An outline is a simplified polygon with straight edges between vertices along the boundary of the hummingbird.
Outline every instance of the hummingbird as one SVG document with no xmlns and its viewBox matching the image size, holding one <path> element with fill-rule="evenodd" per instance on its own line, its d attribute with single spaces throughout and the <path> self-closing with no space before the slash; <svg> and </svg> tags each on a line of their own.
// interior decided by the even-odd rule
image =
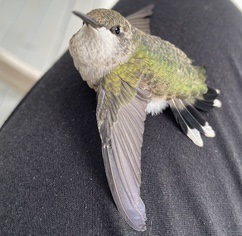
<svg viewBox="0 0 242 236">
<path fill-rule="evenodd" d="M 69 50 L 75 65 L 83 80 L 87 82 L 88 86 L 97 92 L 97 102 L 96 117 L 102 145 L 102 154 L 108 183 L 115 203 L 121 215 L 132 228 L 138 231 L 146 231 L 146 219 L 147 221 L 145 206 L 140 196 L 141 178 L 141 149 L 143 140 L 144 124 L 147 114 L 158 115 L 169 105 L 182 131 L 197 145 L 203 147 L 202 134 L 208 137 L 215 137 L 215 132 L 198 110 L 209 111 L 214 107 L 221 107 L 221 102 L 216 98 L 221 91 L 209 87 L 206 83 L 206 68 L 194 65 L 185 53 L 169 42 L 150 34 L 149 17 L 152 13 L 153 4 L 134 13 L 126 18 L 116 11 L 108 9 L 96 9 L 84 14 L 76 11 L 72 12 L 83 20 L 83 25 L 79 31 L 71 37 L 69 44 Z"/>
</svg>

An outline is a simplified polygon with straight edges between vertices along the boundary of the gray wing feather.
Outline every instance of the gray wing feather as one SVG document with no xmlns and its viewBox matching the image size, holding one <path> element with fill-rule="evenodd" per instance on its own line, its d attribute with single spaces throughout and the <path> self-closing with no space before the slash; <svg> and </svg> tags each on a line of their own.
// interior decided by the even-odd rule
<svg viewBox="0 0 242 236">
<path fill-rule="evenodd" d="M 141 174 L 141 148 L 143 140 L 144 125 L 144 121 L 146 117 L 145 110 L 148 101 L 137 95 L 129 103 L 119 109 L 117 117 L 117 121 L 113 124 L 111 131 L 110 146 L 103 143 L 102 150 L 106 174 L 113 197 L 118 209 L 130 226 L 139 231 L 144 231 L 146 228 L 145 223 L 146 219 L 145 206 L 140 196 Z"/>
<path fill-rule="evenodd" d="M 148 17 L 152 15 L 153 12 L 152 11 L 154 7 L 153 3 L 152 5 L 148 5 L 147 7 L 143 8 L 140 10 L 126 17 L 130 24 L 142 31 L 148 34 L 150 34 L 150 19 Z"/>
</svg>

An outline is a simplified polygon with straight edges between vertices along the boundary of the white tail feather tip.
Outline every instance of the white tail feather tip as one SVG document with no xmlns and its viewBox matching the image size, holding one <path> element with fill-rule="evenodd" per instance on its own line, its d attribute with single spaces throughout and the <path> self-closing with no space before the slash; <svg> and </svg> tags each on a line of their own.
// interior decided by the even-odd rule
<svg viewBox="0 0 242 236">
<path fill-rule="evenodd" d="M 211 126 L 210 126 L 208 122 L 207 123 L 206 121 L 205 126 L 202 127 L 203 131 L 204 131 L 204 135 L 207 137 L 215 137 L 215 132 Z"/>
<path fill-rule="evenodd" d="M 220 100 L 216 99 L 213 101 L 213 105 L 214 107 L 218 107 L 218 108 L 222 106 L 222 104 Z"/>
<path fill-rule="evenodd" d="M 203 147 L 203 141 L 202 139 L 199 131 L 195 129 L 188 129 L 187 135 L 194 143 L 195 144 L 200 147 Z"/>
</svg>

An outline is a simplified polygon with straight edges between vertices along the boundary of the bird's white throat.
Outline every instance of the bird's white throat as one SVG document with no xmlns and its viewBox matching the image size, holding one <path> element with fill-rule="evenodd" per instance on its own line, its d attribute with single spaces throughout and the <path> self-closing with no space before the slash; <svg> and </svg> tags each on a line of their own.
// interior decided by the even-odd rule
<svg viewBox="0 0 242 236">
<path fill-rule="evenodd" d="M 75 66 L 79 71 L 83 79 L 88 82 L 89 86 L 96 85 L 101 77 L 102 78 L 121 62 L 129 59 L 129 55 L 125 55 L 126 58 L 121 57 L 119 51 L 119 41 L 117 36 L 111 33 L 108 29 L 104 27 L 98 28 L 94 28 L 89 25 L 84 25 L 72 38 L 70 41 L 70 52 L 73 58 Z"/>
</svg>

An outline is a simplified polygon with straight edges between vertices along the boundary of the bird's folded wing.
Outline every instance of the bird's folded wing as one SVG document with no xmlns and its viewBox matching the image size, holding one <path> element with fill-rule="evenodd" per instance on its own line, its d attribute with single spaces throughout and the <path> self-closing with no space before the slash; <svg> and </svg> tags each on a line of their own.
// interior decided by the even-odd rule
<svg viewBox="0 0 242 236">
<path fill-rule="evenodd" d="M 145 110 L 147 103 L 146 95 L 144 91 L 140 90 L 136 91 L 124 82 L 122 82 L 119 94 L 114 96 L 111 92 L 106 92 L 100 86 L 98 93 L 97 119 L 102 143 L 102 150 L 106 174 L 113 197 L 118 209 L 130 226 L 139 231 L 144 231 L 146 228 L 145 223 L 146 219 L 145 206 L 140 196 L 141 174 L 141 148 L 143 140 L 144 125 L 144 121 L 146 117 Z M 133 96 L 133 92 L 137 93 Z"/>
<path fill-rule="evenodd" d="M 150 34 L 150 21 L 149 17 L 151 16 L 153 12 L 152 11 L 154 7 L 154 5 L 152 4 L 138 11 L 133 13 L 133 14 L 127 16 L 126 18 L 130 23 L 131 25 L 148 34 Z"/>
</svg>

